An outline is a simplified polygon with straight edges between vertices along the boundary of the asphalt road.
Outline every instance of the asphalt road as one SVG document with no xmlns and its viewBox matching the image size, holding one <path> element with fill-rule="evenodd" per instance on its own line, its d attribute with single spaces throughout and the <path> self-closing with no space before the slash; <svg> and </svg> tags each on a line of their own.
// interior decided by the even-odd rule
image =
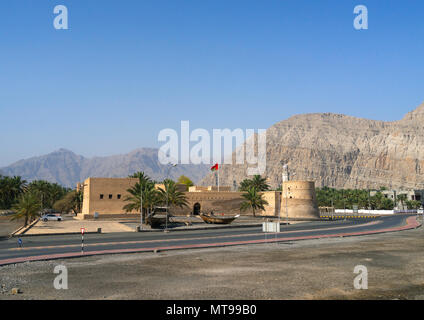
<svg viewBox="0 0 424 320">
<path fill-rule="evenodd" d="M 157 232 L 139 232 L 100 234 L 84 234 L 84 254 L 81 249 L 81 235 L 60 235 L 22 237 L 23 247 L 19 249 L 16 238 L 0 241 L 0 265 L 29 261 L 81 256 L 86 255 L 136 252 L 158 250 L 185 249 L 193 248 L 225 246 L 282 241 L 290 241 L 326 237 L 349 236 L 380 232 L 395 231 L 409 225 L 409 227 L 417 227 L 415 221 L 411 224 L 411 215 L 395 215 L 381 218 L 331 221 L 321 221 L 290 225 L 281 225 L 281 233 L 263 233 L 261 227 L 231 228 L 215 230 L 210 230 Z"/>
</svg>

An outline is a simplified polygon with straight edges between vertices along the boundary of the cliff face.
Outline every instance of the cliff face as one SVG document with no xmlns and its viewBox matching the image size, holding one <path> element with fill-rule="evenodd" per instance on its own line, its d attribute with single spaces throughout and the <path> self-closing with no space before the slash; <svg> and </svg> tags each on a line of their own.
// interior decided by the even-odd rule
<svg viewBox="0 0 424 320">
<path fill-rule="evenodd" d="M 294 180 L 314 180 L 318 187 L 326 186 L 340 188 L 377 188 L 384 186 L 391 188 L 411 188 L 424 189 L 424 104 L 409 113 L 401 120 L 393 122 L 387 122 L 362 119 L 349 116 L 329 113 L 297 115 L 273 125 L 266 132 L 267 138 L 266 157 L 267 161 L 265 175 L 274 188 L 281 184 L 282 163 L 288 163 L 290 172 Z M 247 177 L 246 165 L 223 165 L 220 170 L 220 185 L 233 185 L 234 180 L 238 183 Z M 215 183 L 214 176 L 210 174 L 202 181 L 202 185 L 210 185 Z"/>
</svg>

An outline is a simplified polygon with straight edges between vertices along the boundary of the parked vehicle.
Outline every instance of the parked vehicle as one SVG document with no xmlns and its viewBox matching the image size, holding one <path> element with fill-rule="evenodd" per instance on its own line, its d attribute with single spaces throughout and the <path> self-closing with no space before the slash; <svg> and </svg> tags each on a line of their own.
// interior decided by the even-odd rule
<svg viewBox="0 0 424 320">
<path fill-rule="evenodd" d="M 62 221 L 62 217 L 60 215 L 50 214 L 45 214 L 41 216 L 41 220 L 45 222 L 50 221 Z"/>
</svg>

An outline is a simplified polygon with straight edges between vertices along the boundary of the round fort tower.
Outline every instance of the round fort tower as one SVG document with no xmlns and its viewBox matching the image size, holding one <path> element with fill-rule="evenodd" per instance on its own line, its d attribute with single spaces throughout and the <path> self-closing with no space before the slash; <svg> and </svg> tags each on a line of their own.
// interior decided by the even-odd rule
<svg viewBox="0 0 424 320">
<path fill-rule="evenodd" d="M 282 218 L 286 217 L 287 213 L 289 218 L 319 218 L 319 211 L 316 198 L 315 187 L 315 182 L 311 181 L 284 181 L 283 184 L 281 202 L 281 216 Z"/>
</svg>

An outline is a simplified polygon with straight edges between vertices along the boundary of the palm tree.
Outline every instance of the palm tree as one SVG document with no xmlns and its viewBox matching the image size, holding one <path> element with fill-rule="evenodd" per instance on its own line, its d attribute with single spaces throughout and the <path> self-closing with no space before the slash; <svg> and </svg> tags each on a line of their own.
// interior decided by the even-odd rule
<svg viewBox="0 0 424 320">
<path fill-rule="evenodd" d="M 398 195 L 397 196 L 397 200 L 400 201 L 402 208 L 403 210 L 404 208 L 404 202 L 408 201 L 407 200 L 407 194 L 400 194 Z"/>
<path fill-rule="evenodd" d="M 48 208 L 52 208 L 55 202 L 61 199 L 67 195 L 68 193 L 72 192 L 70 189 L 62 187 L 62 186 L 56 183 L 49 183 L 47 189 L 48 191 L 46 199 L 45 204 Z M 76 196 L 76 192 L 74 195 Z"/>
<path fill-rule="evenodd" d="M 37 196 L 31 192 L 27 192 L 22 195 L 17 203 L 13 207 L 14 212 L 16 213 L 12 216 L 12 220 L 16 220 L 19 219 L 24 218 L 24 227 L 27 226 L 29 221 L 38 216 L 41 208 L 40 202 Z"/>
<path fill-rule="evenodd" d="M 165 179 L 167 180 L 164 180 L 164 184 L 165 190 L 161 188 L 159 188 L 159 197 L 160 201 L 162 204 L 166 204 L 170 207 L 174 206 L 175 207 L 183 208 L 188 206 L 188 203 L 185 194 L 182 192 L 177 190 L 177 186 L 175 182 L 169 179 Z"/>
<path fill-rule="evenodd" d="M 247 191 L 252 187 L 253 187 L 258 191 L 266 191 L 270 189 L 270 185 L 266 182 L 266 178 L 262 178 L 261 175 L 253 175 L 255 176 L 251 179 L 246 179 L 241 182 L 240 186 L 240 190 L 243 191 Z"/>
<path fill-rule="evenodd" d="M 28 185 L 28 189 L 33 195 L 38 197 L 41 206 L 41 210 L 47 207 L 46 203 L 47 203 L 49 196 L 49 182 L 42 180 L 35 180 Z"/>
<path fill-rule="evenodd" d="M 253 179 L 251 180 L 252 182 L 252 186 L 258 191 L 266 191 L 270 189 L 270 185 L 267 183 L 266 178 L 262 178 L 261 175 L 254 175 Z"/>
<path fill-rule="evenodd" d="M 124 199 L 124 201 L 130 202 L 122 208 L 127 212 L 140 211 L 141 195 L 142 192 L 143 216 L 144 217 L 147 211 L 152 209 L 159 201 L 158 192 L 155 188 L 154 182 L 146 175 L 142 172 L 138 172 L 129 177 L 139 178 L 139 182 L 138 182 L 131 188 L 127 189 L 128 194 Z"/>
<path fill-rule="evenodd" d="M 130 178 L 137 178 L 142 181 L 151 181 L 151 178 L 148 176 L 142 171 L 140 171 L 133 173 L 134 174 L 127 176 Z"/>
<path fill-rule="evenodd" d="M 251 186 L 251 180 L 249 179 L 244 179 L 240 184 L 239 190 L 241 191 L 245 191 L 249 190 L 249 189 Z"/>
<path fill-rule="evenodd" d="M 242 197 L 246 199 L 241 205 L 240 210 L 244 211 L 252 208 L 253 216 L 255 216 L 255 210 L 259 209 L 260 210 L 265 210 L 265 205 L 268 205 L 268 202 L 262 198 L 262 194 L 258 193 L 258 191 L 253 187 L 251 187 L 246 193 L 242 194 Z"/>
<path fill-rule="evenodd" d="M 377 191 L 375 195 L 371 197 L 370 196 L 370 201 L 372 209 L 373 209 L 382 210 L 380 209 L 387 210 L 392 210 L 394 205 L 394 202 L 390 199 L 386 198 L 381 191 Z"/>
<path fill-rule="evenodd" d="M 18 176 L 11 177 L 5 176 L 0 176 L 0 209 L 10 209 L 16 202 L 22 193 L 26 190 L 27 186 L 27 182 Z"/>
<path fill-rule="evenodd" d="M 38 197 L 41 204 L 42 209 L 47 208 L 52 208 L 57 201 L 63 198 L 66 194 L 70 192 L 70 188 L 65 188 L 60 185 L 56 183 L 51 183 L 47 181 L 43 180 L 33 180 L 28 186 L 28 190 Z"/>
</svg>

